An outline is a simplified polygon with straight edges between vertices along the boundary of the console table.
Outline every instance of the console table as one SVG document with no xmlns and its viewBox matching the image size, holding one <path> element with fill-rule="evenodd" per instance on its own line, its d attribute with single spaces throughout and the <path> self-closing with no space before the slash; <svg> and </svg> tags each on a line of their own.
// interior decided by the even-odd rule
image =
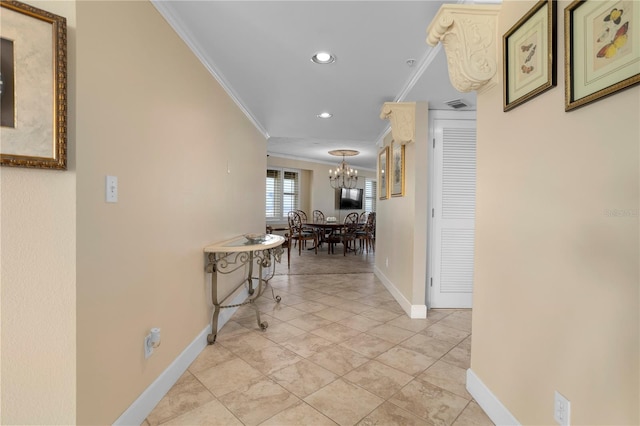
<svg viewBox="0 0 640 426">
<path fill-rule="evenodd" d="M 261 296 L 275 272 L 275 262 L 279 263 L 283 250 L 281 246 L 285 240 L 283 236 L 268 234 L 257 240 L 249 240 L 244 236 L 240 236 L 204 247 L 206 262 L 205 272 L 211 273 L 211 297 L 213 308 L 211 323 L 211 332 L 207 337 L 208 344 L 212 344 L 216 341 L 219 314 L 221 309 L 230 308 L 251 304 L 255 309 L 258 326 L 264 331 L 268 326 L 268 322 L 261 322 L 258 308 L 254 301 Z M 244 267 L 248 269 L 246 277 L 226 296 L 220 301 L 218 294 L 218 274 L 229 274 Z M 239 304 L 223 305 L 241 286 L 247 284 L 249 298 L 244 302 Z M 272 288 L 272 295 L 277 304 L 282 299 L 275 295 Z M 264 276 L 263 269 L 271 267 L 268 276 Z M 257 275 L 254 277 L 254 262 L 257 267 Z M 258 287 L 254 289 L 254 279 Z"/>
</svg>

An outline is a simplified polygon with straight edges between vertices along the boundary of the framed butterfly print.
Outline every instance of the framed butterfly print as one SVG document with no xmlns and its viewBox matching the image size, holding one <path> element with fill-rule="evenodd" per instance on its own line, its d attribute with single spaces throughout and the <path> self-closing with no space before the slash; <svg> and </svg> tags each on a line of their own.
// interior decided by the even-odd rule
<svg viewBox="0 0 640 426">
<path fill-rule="evenodd" d="M 640 3 L 636 0 L 621 0 L 604 2 L 595 0 L 578 0 L 570 4 L 565 10 L 564 18 L 565 26 L 565 110 L 569 111 L 605 97 L 632 86 L 640 82 Z"/>
<path fill-rule="evenodd" d="M 556 63 L 557 58 L 556 45 L 557 32 L 556 27 L 556 0 L 539 0 L 503 37 L 503 108 L 505 112 L 510 110 L 555 86 L 557 78 Z"/>
</svg>

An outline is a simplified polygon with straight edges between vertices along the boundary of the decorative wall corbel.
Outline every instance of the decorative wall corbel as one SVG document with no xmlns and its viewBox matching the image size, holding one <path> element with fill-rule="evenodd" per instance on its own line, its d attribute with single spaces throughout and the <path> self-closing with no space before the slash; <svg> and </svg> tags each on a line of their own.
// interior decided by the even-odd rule
<svg viewBox="0 0 640 426">
<path fill-rule="evenodd" d="M 450 79 L 452 84 L 458 91 L 465 92 L 486 90 L 497 83 L 498 45 L 499 39 L 496 32 L 497 28 L 497 19 L 500 7 L 496 5 L 472 5 L 444 4 L 430 24 L 427 30 L 427 44 L 434 46 L 441 41 L 446 54 Z"/>
<path fill-rule="evenodd" d="M 394 141 L 403 145 L 415 140 L 415 102 L 387 102 L 383 104 L 380 119 L 387 119 L 390 121 L 393 139 Z"/>
</svg>

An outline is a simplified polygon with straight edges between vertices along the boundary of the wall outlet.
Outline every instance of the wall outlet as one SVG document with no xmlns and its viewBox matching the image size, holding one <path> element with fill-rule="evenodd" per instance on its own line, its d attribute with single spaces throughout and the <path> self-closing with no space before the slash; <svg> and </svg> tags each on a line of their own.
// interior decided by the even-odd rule
<svg viewBox="0 0 640 426">
<path fill-rule="evenodd" d="M 105 179 L 106 185 L 105 192 L 106 202 L 111 203 L 118 203 L 118 178 L 115 176 L 106 176 L 106 181 Z"/>
<path fill-rule="evenodd" d="M 153 353 L 154 349 L 151 343 L 151 333 L 144 338 L 144 354 L 145 358 L 149 358 Z"/>
<path fill-rule="evenodd" d="M 555 391 L 554 400 L 554 419 L 559 425 L 564 426 L 570 426 L 570 401 L 562 395 L 559 392 Z"/>
<path fill-rule="evenodd" d="M 152 328 L 150 333 L 144 338 L 144 350 L 145 358 L 149 358 L 153 354 L 154 350 L 160 346 L 160 328 Z"/>
</svg>

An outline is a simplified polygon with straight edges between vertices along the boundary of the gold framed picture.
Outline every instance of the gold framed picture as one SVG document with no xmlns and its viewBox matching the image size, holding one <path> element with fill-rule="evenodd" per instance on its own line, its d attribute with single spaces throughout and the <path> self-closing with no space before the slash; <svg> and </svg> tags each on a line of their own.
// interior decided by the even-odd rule
<svg viewBox="0 0 640 426">
<path fill-rule="evenodd" d="M 0 30 L 0 138 L 2 142 L 0 150 L 0 164 L 4 166 L 55 169 L 66 169 L 67 108 L 66 41 L 66 18 L 59 16 L 20 2 L 11 0 L 0 0 L 1 15 Z"/>
<path fill-rule="evenodd" d="M 387 146 L 382 149 L 379 154 L 378 163 L 378 194 L 380 200 L 386 200 L 389 196 L 389 184 L 388 180 L 389 170 L 388 160 L 389 154 L 389 147 Z"/>
<path fill-rule="evenodd" d="M 405 188 L 405 145 L 399 144 L 392 140 L 391 147 L 391 158 L 390 187 L 391 197 L 404 196 Z"/>
<path fill-rule="evenodd" d="M 556 57 L 557 55 L 556 0 L 541 0 L 503 36 L 503 65 L 504 69 L 503 90 L 503 111 L 508 111 L 557 85 Z"/>
<path fill-rule="evenodd" d="M 569 111 L 613 94 L 640 83 L 640 2 L 632 0 L 612 1 L 606 2 L 590 0 L 580 0 L 572 2 L 565 10 L 565 111 Z"/>
</svg>

